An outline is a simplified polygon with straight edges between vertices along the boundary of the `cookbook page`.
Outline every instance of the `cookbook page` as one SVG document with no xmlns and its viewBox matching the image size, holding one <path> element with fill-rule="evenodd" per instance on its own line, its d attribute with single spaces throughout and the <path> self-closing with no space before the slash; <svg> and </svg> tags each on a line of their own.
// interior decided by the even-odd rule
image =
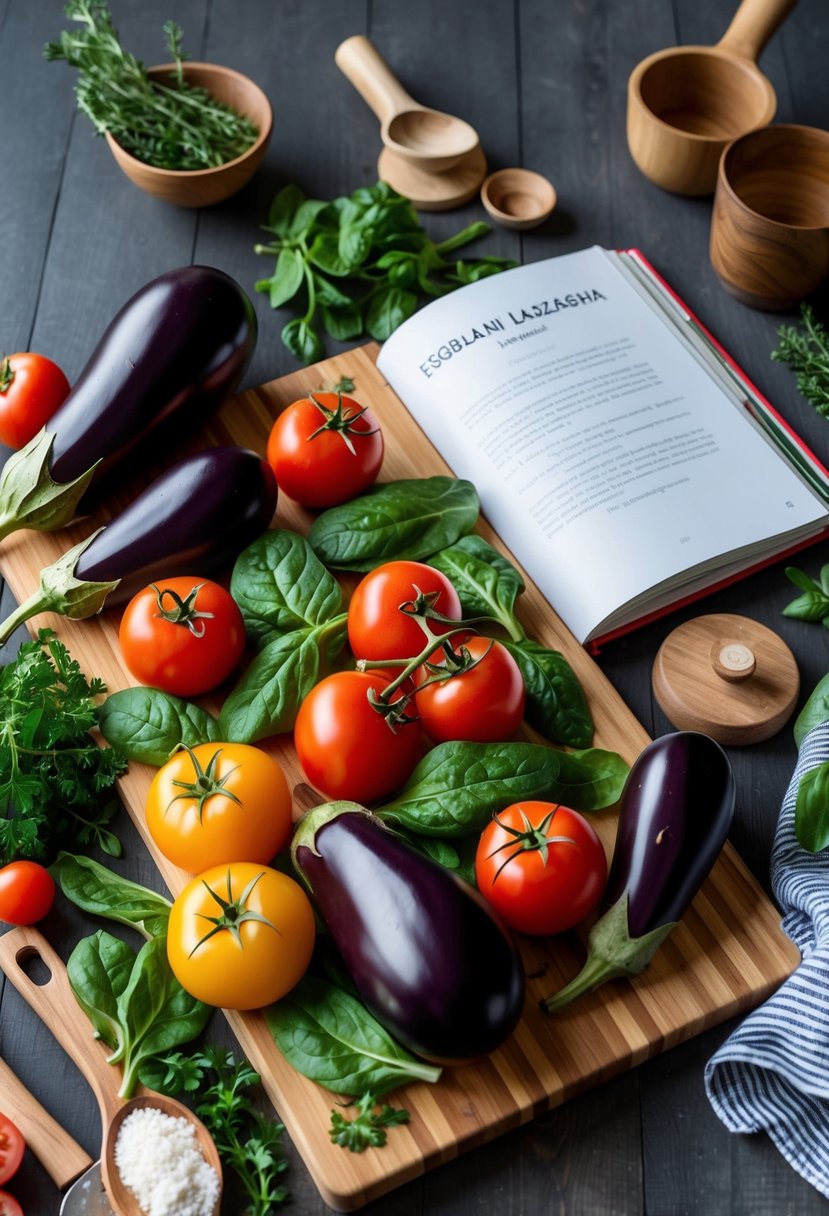
<svg viewBox="0 0 829 1216">
<path fill-rule="evenodd" d="M 484 513 L 577 638 L 584 643 L 616 611 L 648 590 L 732 551 L 744 551 L 772 537 L 814 527 L 826 509 L 641 296 L 603 248 L 595 247 L 489 277 L 430 304 L 399 328 L 383 346 L 377 365 L 454 471 L 477 485 Z"/>
</svg>

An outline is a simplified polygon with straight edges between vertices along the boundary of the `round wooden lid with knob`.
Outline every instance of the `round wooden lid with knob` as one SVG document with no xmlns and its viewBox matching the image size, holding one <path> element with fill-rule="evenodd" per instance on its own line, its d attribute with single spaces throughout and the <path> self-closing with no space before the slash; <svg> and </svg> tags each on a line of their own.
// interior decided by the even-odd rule
<svg viewBox="0 0 829 1216">
<path fill-rule="evenodd" d="M 797 702 L 800 680 L 797 665 L 791 650 L 775 632 L 752 619 L 732 614 L 710 614 L 688 621 L 671 632 L 661 645 L 653 665 L 652 678 L 653 691 L 662 710 L 677 729 L 698 730 L 727 745 L 746 745 L 768 739 L 784 725 Z"/>
</svg>

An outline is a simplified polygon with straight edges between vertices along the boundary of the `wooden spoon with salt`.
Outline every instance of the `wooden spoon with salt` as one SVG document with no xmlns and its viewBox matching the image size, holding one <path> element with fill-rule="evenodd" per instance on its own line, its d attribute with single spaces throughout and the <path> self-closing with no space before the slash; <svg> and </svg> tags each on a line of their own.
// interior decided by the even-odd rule
<svg viewBox="0 0 829 1216">
<path fill-rule="evenodd" d="M 101 1172 L 105 1190 L 112 1206 L 120 1216 L 144 1216 L 134 1193 L 125 1186 L 115 1163 L 115 1142 L 123 1120 L 135 1110 L 151 1106 L 168 1115 L 184 1119 L 194 1127 L 198 1144 L 207 1162 L 217 1173 L 219 1185 L 218 1197 L 211 1216 L 218 1216 L 221 1201 L 222 1173 L 216 1146 L 204 1125 L 184 1104 L 141 1087 L 136 1097 L 126 1101 L 119 1096 L 120 1071 L 107 1062 L 108 1050 L 100 1040 L 96 1040 L 88 1020 L 72 992 L 64 963 L 37 929 L 19 926 L 0 937 L 0 967 L 23 998 L 38 1015 L 85 1077 L 97 1099 L 102 1121 Z M 25 969 L 38 958 L 49 972 L 49 979 L 39 984 Z"/>
</svg>

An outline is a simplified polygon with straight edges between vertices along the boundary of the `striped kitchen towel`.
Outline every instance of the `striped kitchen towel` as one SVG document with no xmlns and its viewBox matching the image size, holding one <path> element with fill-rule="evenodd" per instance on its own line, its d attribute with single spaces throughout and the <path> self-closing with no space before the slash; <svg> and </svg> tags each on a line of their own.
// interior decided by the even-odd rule
<svg viewBox="0 0 829 1216">
<path fill-rule="evenodd" d="M 765 1004 L 748 1016 L 710 1060 L 705 1071 L 706 1092 L 716 1113 L 729 1130 L 744 1133 L 766 1131 L 790 1165 L 821 1193 L 829 1198 L 829 849 L 814 855 L 802 849 L 795 838 L 794 815 L 797 787 L 802 774 L 829 759 L 829 727 L 828 723 L 814 727 L 802 741 L 798 762 L 782 806 L 772 851 L 771 870 L 773 892 L 783 912 L 782 927 L 802 952 L 802 961 L 794 973 Z"/>
</svg>

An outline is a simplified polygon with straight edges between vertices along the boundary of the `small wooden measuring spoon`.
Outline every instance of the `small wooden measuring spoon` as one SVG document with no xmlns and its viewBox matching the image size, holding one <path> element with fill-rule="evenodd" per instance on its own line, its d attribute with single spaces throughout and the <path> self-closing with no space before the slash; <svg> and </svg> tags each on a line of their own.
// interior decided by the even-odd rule
<svg viewBox="0 0 829 1216">
<path fill-rule="evenodd" d="M 462 119 L 424 106 L 414 100 L 403 88 L 370 41 L 362 35 L 354 35 L 340 44 L 335 53 L 335 62 L 381 121 L 381 138 L 387 149 L 424 170 L 431 172 L 442 172 L 455 166 L 479 146 L 479 137 L 474 128 Z"/>
<path fill-rule="evenodd" d="M 140 1087 L 138 1096 L 126 1101 L 118 1096 L 120 1071 L 107 1063 L 108 1048 L 93 1037 L 90 1026 L 71 989 L 64 963 L 37 929 L 19 926 L 0 937 L 0 967 L 23 998 L 41 1019 L 87 1080 L 99 1106 L 102 1123 L 101 1175 L 108 1198 L 119 1216 L 145 1216 L 135 1196 L 123 1183 L 114 1160 L 115 1143 L 122 1121 L 136 1109 L 151 1107 L 171 1116 L 185 1119 L 195 1128 L 198 1144 L 207 1162 L 216 1170 L 219 1181 L 219 1194 L 211 1216 L 218 1216 L 221 1199 L 222 1177 L 220 1160 L 212 1137 L 198 1118 L 182 1103 Z M 26 972 L 25 965 L 38 957 L 50 973 L 48 980 L 40 985 Z"/>
</svg>

